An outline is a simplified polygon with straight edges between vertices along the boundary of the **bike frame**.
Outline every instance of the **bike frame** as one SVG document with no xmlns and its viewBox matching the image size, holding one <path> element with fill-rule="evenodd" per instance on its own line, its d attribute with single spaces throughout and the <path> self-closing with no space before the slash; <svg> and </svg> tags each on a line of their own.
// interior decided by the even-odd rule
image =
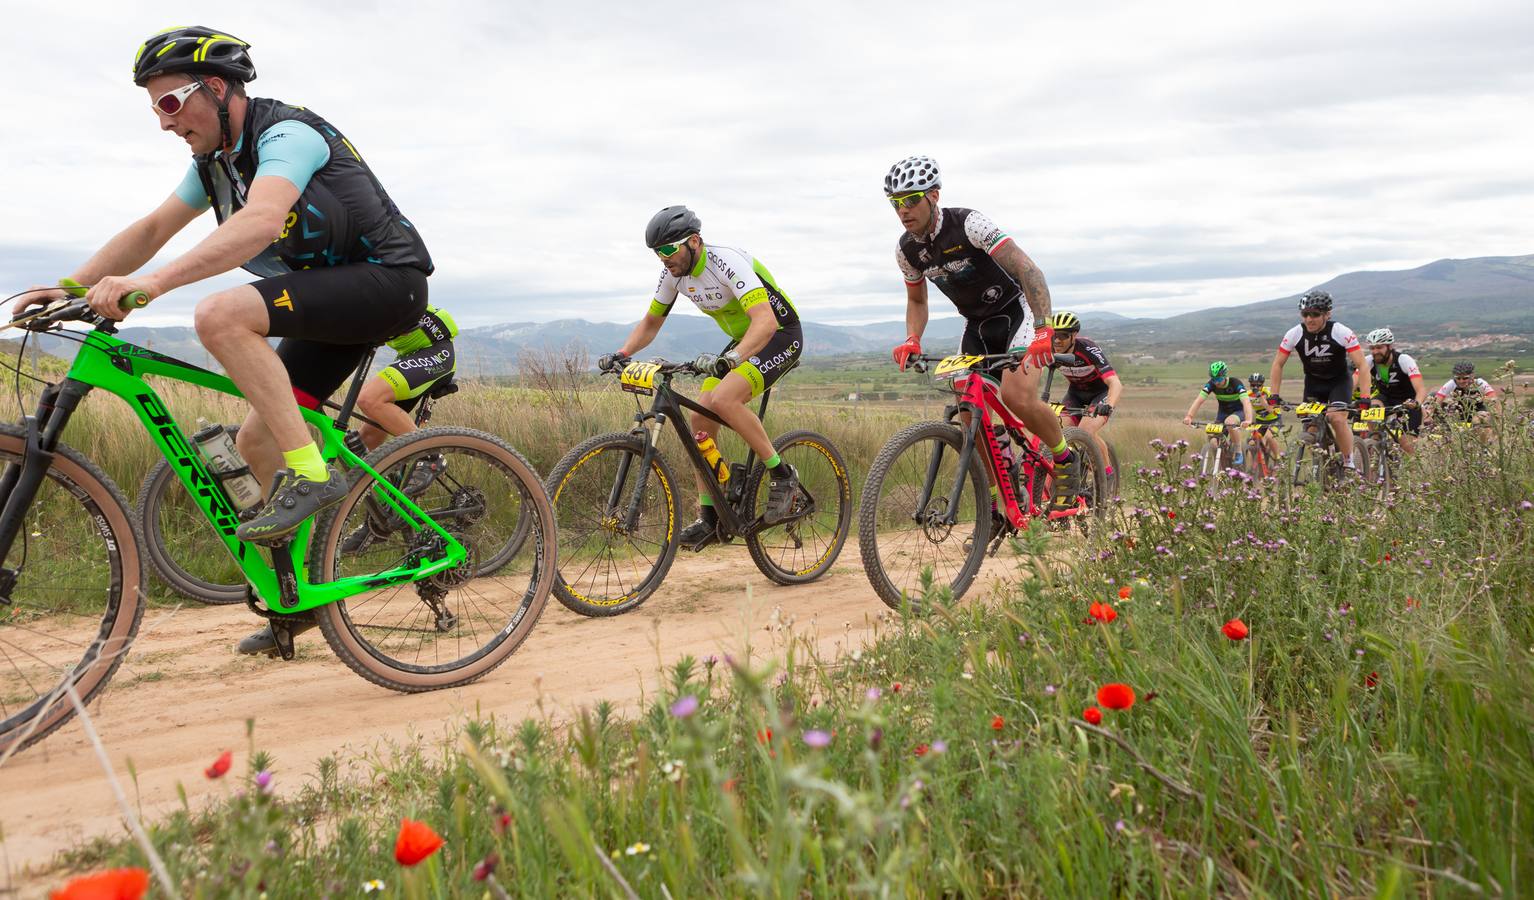
<svg viewBox="0 0 1534 900">
<path fill-rule="evenodd" d="M 678 371 L 656 372 L 651 409 L 636 414 L 634 433 L 642 436 L 645 446 L 639 475 L 630 494 L 629 502 L 623 516 L 624 528 L 635 528 L 653 460 L 659 453 L 658 445 L 660 429 L 669 421 L 676 433 L 687 457 L 699 474 L 713 500 L 719 519 L 718 531 L 721 541 L 754 533 L 760 528 L 760 517 L 750 523 L 745 521 L 738 506 L 744 499 L 744 480 L 749 474 L 756 460 L 755 451 L 749 447 L 744 464 L 731 464 L 731 480 L 736 486 L 726 490 L 699 449 L 684 419 L 684 408 L 728 427 L 727 423 L 702 405 L 676 392 L 670 384 Z M 632 456 L 623 455 L 608 500 L 608 509 L 617 510 L 632 461 Z M 771 393 L 770 387 L 761 396 L 756 416 L 763 421 Z M 737 465 L 741 466 L 739 478 L 734 470 Z"/>
<path fill-rule="evenodd" d="M 977 364 L 955 379 L 959 401 L 945 410 L 945 420 L 952 424 L 956 418 L 969 415 L 968 425 L 959 424 L 963 434 L 958 467 L 944 519 L 949 526 L 957 523 L 960 513 L 959 506 L 964 480 L 978 445 L 983 445 L 985 462 L 993 484 L 997 485 L 1003 504 L 1004 514 L 1015 530 L 1026 530 L 1027 519 L 1042 515 L 1044 511 L 1033 502 L 1036 480 L 1042 477 L 1046 467 L 1040 439 L 1027 430 L 1023 422 L 1002 403 L 999 392 L 979 371 L 983 364 Z M 993 410 L 1021 452 L 1019 483 L 1027 493 L 1027 508 L 1025 513 L 1014 490 L 1013 480 L 1006 466 L 1006 458 L 994 433 L 991 417 Z M 931 498 L 945 446 L 940 444 L 934 447 L 923 486 L 923 491 L 914 508 L 918 510 L 925 509 Z M 1077 514 L 1078 510 L 1059 510 L 1048 513 L 1049 518 L 1054 519 Z M 957 383 L 961 377 L 966 382 L 961 388 Z"/>
<path fill-rule="evenodd" d="M 156 375 L 238 397 L 244 397 L 230 378 L 118 339 L 113 322 L 104 322 L 86 335 L 65 379 L 46 385 L 34 415 L 23 418 L 28 442 L 21 465 L 10 465 L 0 479 L 0 495 L 5 501 L 0 516 L 0 561 L 7 558 L 56 450 L 60 436 L 81 401 L 91 390 L 100 388 L 126 401 L 241 569 L 253 594 L 272 612 L 293 613 L 306 611 L 381 587 L 421 580 L 466 560 L 466 548 L 401 491 L 378 474 L 346 444 L 346 428 L 362 381 L 357 379 L 334 421 L 323 413 L 299 407 L 304 420 L 317 429 L 322 439 L 321 454 L 327 461 L 337 460 L 374 478 L 373 496 L 414 530 L 432 529 L 447 547 L 442 558 L 322 583 L 309 583 L 306 559 L 313 522 L 304 522 L 290 543 L 273 548 L 270 565 L 254 545 L 235 538 L 238 515 L 222 485 L 211 473 L 190 440 L 144 377 Z M 4 569 L 1 597 L 8 595 L 16 573 Z"/>
</svg>

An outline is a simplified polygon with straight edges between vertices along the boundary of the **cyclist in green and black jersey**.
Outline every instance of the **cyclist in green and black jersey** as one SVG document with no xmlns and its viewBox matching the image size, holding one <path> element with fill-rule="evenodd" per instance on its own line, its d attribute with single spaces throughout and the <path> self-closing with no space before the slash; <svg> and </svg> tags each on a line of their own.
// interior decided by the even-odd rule
<svg viewBox="0 0 1534 900">
<path fill-rule="evenodd" d="M 1183 420 L 1185 424 L 1191 425 L 1204 402 L 1212 395 L 1217 400 L 1217 418 L 1228 426 L 1240 425 L 1249 428 L 1253 425 L 1254 412 L 1249 392 L 1243 383 L 1229 374 L 1228 365 L 1222 361 L 1215 361 L 1209 367 L 1210 379 L 1201 389 Z M 1240 467 L 1244 462 L 1243 441 L 1233 440 L 1234 450 L 1233 464 Z"/>
</svg>

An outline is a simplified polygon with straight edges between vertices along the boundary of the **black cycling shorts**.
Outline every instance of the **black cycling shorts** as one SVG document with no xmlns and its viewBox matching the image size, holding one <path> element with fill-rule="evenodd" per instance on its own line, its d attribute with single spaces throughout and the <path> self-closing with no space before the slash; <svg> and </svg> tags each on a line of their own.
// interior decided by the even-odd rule
<svg viewBox="0 0 1534 900">
<path fill-rule="evenodd" d="M 1013 342 L 1022 327 L 1032 316 L 1019 299 L 1015 298 L 998 312 L 983 318 L 967 319 L 960 346 L 962 353 L 972 355 L 987 355 L 1004 354 L 1015 348 Z M 1030 343 L 1033 338 L 1033 333 L 1024 336 Z"/>
<path fill-rule="evenodd" d="M 369 350 L 416 327 L 427 306 L 427 281 L 425 273 L 412 267 L 362 263 L 296 271 L 252 283 L 266 302 L 269 317 L 268 336 L 282 338 L 277 350 L 291 378 L 295 396 L 301 404 L 315 409 L 345 381 Z"/>
<path fill-rule="evenodd" d="M 769 389 L 801 360 L 804 347 L 802 328 L 799 322 L 782 327 L 776 331 L 763 348 L 734 368 L 732 372 L 745 378 L 752 388 L 752 397 L 758 396 Z M 720 378 L 708 377 L 702 384 L 702 391 L 712 391 L 720 382 Z M 727 352 L 738 344 L 733 341 L 720 352 Z"/>
<path fill-rule="evenodd" d="M 379 376 L 389 383 L 394 393 L 395 402 L 408 410 L 414 406 L 414 400 L 443 378 L 449 376 L 455 371 L 456 361 L 453 343 L 449 340 L 438 342 L 398 358 L 379 372 Z"/>
<path fill-rule="evenodd" d="M 1423 419 L 1423 410 L 1419 407 L 1417 408 L 1409 408 L 1405 410 L 1407 418 L 1406 432 L 1415 435 L 1419 434 Z"/>
<path fill-rule="evenodd" d="M 1323 402 L 1345 407 L 1352 404 L 1353 394 L 1353 380 L 1349 374 L 1332 380 L 1316 379 L 1307 375 L 1304 382 L 1303 399 L 1309 402 Z"/>
<path fill-rule="evenodd" d="M 1107 400 L 1108 391 L 1105 383 L 1100 390 L 1087 394 L 1078 392 L 1078 386 L 1073 384 L 1067 391 L 1062 400 L 1063 405 L 1070 408 L 1083 408 L 1089 410 L 1099 402 Z M 1080 422 L 1082 416 L 1076 415 L 1067 415 L 1073 425 Z"/>
<path fill-rule="evenodd" d="M 1233 415 L 1244 422 L 1245 416 L 1245 411 L 1243 406 L 1239 403 L 1229 404 L 1219 403 L 1217 406 L 1217 421 L 1224 422 L 1225 419 Z"/>
</svg>

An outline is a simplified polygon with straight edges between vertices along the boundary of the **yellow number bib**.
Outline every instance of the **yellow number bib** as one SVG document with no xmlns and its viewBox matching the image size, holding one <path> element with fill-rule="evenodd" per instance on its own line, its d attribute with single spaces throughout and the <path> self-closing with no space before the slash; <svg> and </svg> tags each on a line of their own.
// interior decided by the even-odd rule
<svg viewBox="0 0 1534 900">
<path fill-rule="evenodd" d="M 623 368 L 620 378 L 621 386 L 623 390 L 633 393 L 645 395 L 652 395 L 654 390 L 654 381 L 661 367 L 659 363 L 649 363 L 631 362 Z"/>
<path fill-rule="evenodd" d="M 1382 407 L 1371 407 L 1360 412 L 1360 419 L 1365 422 L 1383 422 L 1385 417 L 1385 409 Z"/>
<path fill-rule="evenodd" d="M 1369 431 L 1369 424 L 1362 422 L 1354 422 L 1352 425 L 1352 431 L 1359 433 L 1364 433 Z"/>
<path fill-rule="evenodd" d="M 1326 404 L 1318 402 L 1300 404 L 1296 409 L 1297 414 L 1304 416 L 1318 415 L 1324 413 L 1326 408 Z"/>
<path fill-rule="evenodd" d="M 1063 415 L 1065 407 L 1063 403 L 1051 403 L 1051 409 L 1057 417 Z"/>
<path fill-rule="evenodd" d="M 947 357 L 941 360 L 934 370 L 934 377 L 951 377 L 955 375 L 964 373 L 983 360 L 983 356 L 959 354 Z"/>
<path fill-rule="evenodd" d="M 1226 425 L 1216 423 L 1206 424 L 1205 430 L 1207 434 L 1214 435 L 1224 434 L 1226 427 Z"/>
</svg>

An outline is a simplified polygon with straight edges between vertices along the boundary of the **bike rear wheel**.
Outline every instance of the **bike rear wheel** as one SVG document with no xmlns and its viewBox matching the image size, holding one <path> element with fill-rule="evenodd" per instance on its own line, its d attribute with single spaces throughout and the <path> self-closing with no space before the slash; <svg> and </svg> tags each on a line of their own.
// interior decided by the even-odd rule
<svg viewBox="0 0 1534 900">
<path fill-rule="evenodd" d="M 661 454 L 654 455 L 632 528 L 626 522 L 646 444 L 633 434 L 615 432 L 590 438 L 565 454 L 551 471 L 545 484 L 561 525 L 558 544 L 558 567 L 553 590 L 560 603 L 578 614 L 595 617 L 615 616 L 638 607 L 659 588 L 674 561 L 678 546 L 679 502 L 674 474 Z"/>
<path fill-rule="evenodd" d="M 752 559 L 763 574 L 776 583 L 788 585 L 812 582 L 829 571 L 842 549 L 850 529 L 852 512 L 851 482 L 846 465 L 840 454 L 827 438 L 814 432 L 796 431 L 779 436 L 773 444 L 781 458 L 795 468 L 801 485 L 813 502 L 813 509 L 800 517 L 756 531 L 744 538 Z M 766 507 L 768 489 L 765 464 L 757 462 L 747 484 L 745 519 L 755 520 L 755 511 Z"/>
<path fill-rule="evenodd" d="M 441 457 L 442 471 L 412 500 L 468 550 L 469 557 L 457 567 L 417 582 L 391 585 L 319 608 L 315 613 L 322 632 L 339 657 L 364 678 L 400 692 L 422 692 L 474 682 L 504 662 L 524 642 L 543 610 L 555 576 L 555 517 L 539 476 L 520 454 L 495 436 L 467 428 L 428 428 L 390 440 L 367 455 L 367 463 L 393 484 L 405 484 L 423 458 Z M 324 514 L 315 531 L 311 580 L 316 582 L 383 571 L 440 553 L 440 539 L 431 528 L 413 532 L 374 498 L 373 478 L 361 472 L 342 502 Z"/>
<path fill-rule="evenodd" d="M 990 537 L 991 515 L 987 478 L 977 453 L 972 453 L 965 473 L 959 471 L 959 456 L 963 440 L 961 429 L 952 423 L 930 421 L 907 426 L 888 441 L 873 462 L 860 500 L 859 527 L 860 550 L 865 572 L 878 596 L 890 607 L 898 609 L 906 597 L 914 608 L 919 608 L 924 596 L 924 580 L 949 590 L 956 601 L 968 589 L 979 570 Z M 949 525 L 945 520 L 951 492 L 958 483 L 957 521 Z M 935 460 L 937 473 L 928 486 L 928 471 Z M 928 496 L 925 504 L 920 503 L 924 489 Z"/>
<path fill-rule="evenodd" d="M 1081 481 L 1076 490 L 1077 495 L 1085 500 L 1092 515 L 1100 517 L 1106 514 L 1109 479 L 1105 471 L 1105 461 L 1096 441 L 1089 433 L 1078 427 L 1065 427 L 1062 434 L 1068 446 L 1078 459 L 1082 476 Z"/>
<path fill-rule="evenodd" d="M 168 463 L 162 459 L 150 471 L 143 481 L 134 509 L 145 543 L 146 554 L 157 576 L 178 594 L 193 600 L 212 605 L 243 603 L 246 595 L 246 582 L 238 566 Z"/>
<path fill-rule="evenodd" d="M 75 709 L 64 693 L 70 683 L 86 704 L 108 684 L 131 645 L 143 615 L 145 566 L 140 551 L 141 544 L 126 500 L 108 476 L 72 448 L 60 444 L 3 566 L 18 571 L 18 580 L 8 596 L 0 599 L 0 755 L 34 744 L 72 718 Z M 20 464 L 27 441 L 22 428 L 0 423 L 0 463 L 6 471 Z"/>
</svg>

